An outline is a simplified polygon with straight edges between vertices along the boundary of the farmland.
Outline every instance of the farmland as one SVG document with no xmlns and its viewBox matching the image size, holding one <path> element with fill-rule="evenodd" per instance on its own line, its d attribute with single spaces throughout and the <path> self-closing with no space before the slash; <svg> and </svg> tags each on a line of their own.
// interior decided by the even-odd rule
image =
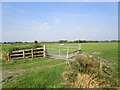
<svg viewBox="0 0 120 90">
<path fill-rule="evenodd" d="M 63 80 L 61 76 L 61 75 L 65 70 L 65 65 L 66 67 L 65 60 L 58 59 L 42 58 L 34 58 L 32 59 L 26 59 L 18 60 L 11 62 L 2 61 L 3 79 L 3 87 L 8 88 L 15 88 L 13 87 L 20 88 L 46 88 L 50 87 L 55 88 L 66 87 L 62 85 Z M 82 52 L 87 52 L 96 53 L 95 56 L 98 57 L 104 58 L 106 60 L 116 64 L 114 65 L 115 69 L 113 73 L 117 78 L 118 73 L 117 70 L 118 57 L 118 43 L 81 43 Z M 15 47 L 21 48 L 24 47 L 34 46 L 36 44 L 14 44 L 12 45 L 4 44 L 2 48 L 3 53 L 8 51 L 10 48 Z M 46 45 L 47 47 L 54 46 L 58 46 L 61 44 L 57 43 L 48 43 L 46 44 L 43 43 L 38 45 Z M 65 46 L 75 46 L 79 43 L 65 43 Z"/>
<path fill-rule="evenodd" d="M 4 81 L 5 79 L 3 86 L 5 88 L 14 88 L 12 87 L 21 88 L 39 88 L 52 87 L 56 86 L 57 88 L 62 80 L 61 76 L 60 78 L 62 72 L 63 72 L 65 65 L 64 60 L 59 60 L 43 58 L 38 58 L 36 59 L 30 60 L 16 61 L 13 62 L 8 64 L 4 64 L 3 67 L 3 75 L 6 75 L 2 77 L 4 78 Z"/>
<path fill-rule="evenodd" d="M 117 63 L 118 57 L 118 43 L 82 43 L 81 45 L 82 51 L 87 52 L 99 52 L 100 54 L 98 56 L 102 57 L 110 61 L 115 62 Z M 14 44 L 12 45 L 3 45 L 2 49 L 3 51 L 3 52 L 8 50 L 9 48 L 16 47 L 20 47 L 18 48 L 33 46 L 36 44 L 16 44 L 18 45 Z M 61 44 L 57 43 L 51 43 L 53 44 L 49 43 L 47 45 L 46 43 L 45 45 L 49 47 L 50 46 L 58 46 Z M 78 44 L 76 43 L 73 43 L 69 44 L 65 44 L 65 46 L 75 46 Z M 44 44 L 40 44 L 40 45 L 44 45 Z"/>
</svg>

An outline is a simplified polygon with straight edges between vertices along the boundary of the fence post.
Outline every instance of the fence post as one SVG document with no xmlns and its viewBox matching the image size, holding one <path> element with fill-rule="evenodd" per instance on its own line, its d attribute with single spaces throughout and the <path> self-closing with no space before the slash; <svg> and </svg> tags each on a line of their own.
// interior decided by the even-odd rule
<svg viewBox="0 0 120 90">
<path fill-rule="evenodd" d="M 67 47 L 67 56 L 66 56 L 68 60 L 69 56 L 69 47 Z"/>
<path fill-rule="evenodd" d="M 102 74 L 102 60 L 100 58 L 100 70 Z"/>
<path fill-rule="evenodd" d="M 59 47 L 59 58 L 60 56 L 60 45 Z"/>
<path fill-rule="evenodd" d="M 43 45 L 43 51 L 44 49 L 43 57 L 46 57 L 46 47 L 47 46 Z"/>
<path fill-rule="evenodd" d="M 77 47 L 78 52 L 76 53 L 80 54 L 81 48 L 81 44 L 78 44 Z"/>
<path fill-rule="evenodd" d="M 31 53 L 33 59 L 34 56 L 33 49 L 31 49 Z"/>
<path fill-rule="evenodd" d="M 8 52 L 7 57 L 8 55 L 8 61 L 10 61 L 10 54 Z M 2 54 L 1 56 L 3 56 Z"/>
<path fill-rule="evenodd" d="M 23 58 L 25 58 L 25 50 L 23 48 Z"/>
<path fill-rule="evenodd" d="M 55 54 L 54 53 L 53 47 L 51 50 L 51 55 Z"/>
</svg>

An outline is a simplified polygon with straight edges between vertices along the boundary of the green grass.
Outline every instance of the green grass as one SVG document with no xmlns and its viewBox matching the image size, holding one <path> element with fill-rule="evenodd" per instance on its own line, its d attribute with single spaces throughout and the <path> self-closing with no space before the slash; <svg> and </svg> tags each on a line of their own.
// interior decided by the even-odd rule
<svg viewBox="0 0 120 90">
<path fill-rule="evenodd" d="M 34 58 L 33 60 L 29 59 L 24 59 L 20 60 L 16 61 L 18 60 L 12 62 L 8 64 L 7 62 L 7 64 L 3 64 L 3 68 L 1 69 L 6 70 L 10 70 L 23 69 L 28 69 L 34 67 L 40 67 L 46 65 L 54 65 L 62 62 L 65 60 L 48 59 L 49 58 Z M 13 66 L 14 66 L 14 67 L 13 68 Z"/>
<path fill-rule="evenodd" d="M 117 64 L 118 58 L 118 43 L 81 43 L 82 51 L 87 52 L 100 52 L 100 55 L 97 55 L 108 60 L 109 61 L 116 62 Z M 36 44 L 19 44 L 7 45 L 8 44 L 2 46 L 2 48 L 3 52 L 9 50 L 9 48 L 16 47 L 21 47 L 19 48 L 33 46 Z M 60 44 L 58 43 L 49 43 L 45 44 L 47 47 L 60 46 Z M 66 43 L 65 46 L 70 46 L 77 47 L 77 44 L 79 43 Z M 44 43 L 40 44 L 38 45 L 44 45 Z M 63 53 L 65 52 L 64 50 Z M 58 52 L 57 50 L 56 52 Z"/>
<path fill-rule="evenodd" d="M 118 43 L 96 43 L 92 44 L 82 44 L 83 50 L 83 51 L 88 52 L 100 52 L 99 56 L 108 60 L 108 61 L 117 62 L 118 60 Z"/>
<path fill-rule="evenodd" d="M 64 70 L 65 66 L 64 62 L 66 61 L 64 60 L 60 60 L 44 58 L 35 58 L 32 60 L 29 59 L 25 60 L 17 60 L 13 62 L 9 63 L 5 63 L 4 61 L 3 66 L 3 76 L 5 76 L 4 80 L 3 80 L 5 84 L 4 83 L 3 88 L 16 88 L 14 87 L 19 88 L 37 88 L 54 87 L 58 87 L 60 86 L 62 81 L 61 74 Z M 9 72 L 12 72 L 10 75 Z"/>
<path fill-rule="evenodd" d="M 98 56 L 108 60 L 109 61 L 117 63 L 118 61 L 118 43 L 79 43 L 81 44 L 81 48 L 83 52 L 99 52 L 100 54 L 96 56 Z M 78 43 L 69 43 L 71 44 L 68 43 L 64 45 L 67 46 L 71 46 L 76 47 Z M 50 46 L 57 46 L 60 44 L 49 44 L 45 45 L 49 47 Z"/>
<path fill-rule="evenodd" d="M 5 61 L 2 61 L 2 68 L 3 72 L 6 72 L 2 75 L 5 77 L 3 81 L 4 81 L 5 84 L 2 86 L 5 88 L 16 88 L 20 87 L 25 88 L 37 88 L 42 87 L 40 88 L 53 87 L 65 87 L 61 85 L 61 83 L 63 80 L 61 77 L 62 72 L 64 72 L 65 68 L 64 60 L 60 60 L 44 58 L 35 58 L 33 59 L 28 59 L 16 60 L 12 62 L 9 63 Z M 99 52 L 100 54 L 96 55 L 103 58 L 114 63 L 117 63 L 118 61 L 118 43 L 81 43 L 81 47 L 83 52 Z M 16 47 L 18 48 L 34 46 L 36 44 L 16 44 L 10 45 L 7 44 L 2 46 L 2 51 L 4 52 L 6 52 L 10 49 L 8 48 Z M 47 43 L 49 44 L 45 44 L 48 47 L 56 46 L 60 46 L 60 44 L 58 43 Z M 66 43 L 65 46 L 77 46 L 78 43 Z M 116 72 L 118 69 L 117 65 L 114 65 L 115 70 L 114 70 L 113 74 L 116 76 L 119 74 Z M 44 45 L 43 43 L 39 45 Z M 0 47 L 1 49 L 1 44 Z M 11 72 L 13 73 L 8 73 Z"/>
<path fill-rule="evenodd" d="M 53 87 L 57 87 L 61 86 L 61 80 L 62 82 L 61 73 L 62 73 L 65 66 L 66 65 L 63 65 L 59 66 L 47 69 L 44 70 L 44 69 L 40 71 L 41 70 L 34 72 L 36 71 L 32 72 L 30 72 L 23 74 L 25 75 L 18 78 L 18 82 L 14 84 L 13 82 L 13 84 L 9 83 L 4 87 L 7 88 L 5 87 L 14 88 L 12 87 L 17 88 L 42 88 Z"/>
</svg>

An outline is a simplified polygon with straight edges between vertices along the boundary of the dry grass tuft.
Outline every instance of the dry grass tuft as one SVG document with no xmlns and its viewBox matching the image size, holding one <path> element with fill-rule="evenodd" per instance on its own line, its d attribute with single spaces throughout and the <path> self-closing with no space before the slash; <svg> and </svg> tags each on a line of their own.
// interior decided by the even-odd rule
<svg viewBox="0 0 120 90">
<path fill-rule="evenodd" d="M 63 82 L 63 85 L 65 85 L 72 88 L 104 88 L 108 87 L 106 88 L 117 86 L 117 85 L 115 82 L 113 85 L 114 80 L 115 81 L 113 77 L 110 73 L 112 72 L 112 67 L 111 69 L 110 65 L 108 69 L 105 63 L 104 64 L 101 69 L 100 64 L 101 63 L 100 60 L 97 59 L 90 55 L 90 53 L 83 53 L 81 54 L 76 57 L 76 61 L 74 62 L 68 62 L 71 63 L 66 65 L 66 70 L 62 75 L 63 79 L 64 77 L 65 82 Z"/>
</svg>

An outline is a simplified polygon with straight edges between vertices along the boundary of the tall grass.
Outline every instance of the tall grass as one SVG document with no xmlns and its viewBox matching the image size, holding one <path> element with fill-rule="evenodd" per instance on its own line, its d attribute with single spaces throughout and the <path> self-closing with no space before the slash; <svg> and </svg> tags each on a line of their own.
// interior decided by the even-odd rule
<svg viewBox="0 0 120 90">
<path fill-rule="evenodd" d="M 119 86 L 118 82 L 118 78 L 112 74 L 111 74 L 113 70 L 112 66 L 108 64 L 104 63 L 101 69 L 100 67 L 100 63 L 98 59 L 94 57 L 92 57 L 88 54 L 84 53 L 85 54 L 82 54 L 78 56 L 77 57 L 75 62 L 69 62 L 71 63 L 67 64 L 66 71 L 62 74 L 64 75 L 62 75 L 65 81 L 64 84 L 65 85 L 72 88 L 106 88 L 117 87 Z"/>
</svg>

